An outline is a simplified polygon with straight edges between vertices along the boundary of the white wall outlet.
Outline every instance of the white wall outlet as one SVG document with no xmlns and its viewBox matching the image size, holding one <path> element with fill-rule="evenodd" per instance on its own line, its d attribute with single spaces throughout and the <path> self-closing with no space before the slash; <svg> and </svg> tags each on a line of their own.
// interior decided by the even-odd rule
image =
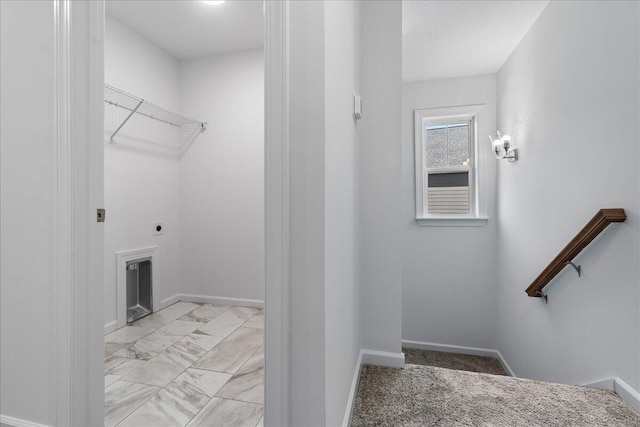
<svg viewBox="0 0 640 427">
<path fill-rule="evenodd" d="M 157 221 L 152 223 L 153 224 L 153 228 L 152 235 L 156 236 L 159 235 L 164 235 L 165 227 L 164 222 Z"/>
<path fill-rule="evenodd" d="M 359 121 L 362 117 L 362 102 L 361 97 L 357 95 L 354 92 L 353 97 L 353 114 L 354 120 Z"/>
</svg>

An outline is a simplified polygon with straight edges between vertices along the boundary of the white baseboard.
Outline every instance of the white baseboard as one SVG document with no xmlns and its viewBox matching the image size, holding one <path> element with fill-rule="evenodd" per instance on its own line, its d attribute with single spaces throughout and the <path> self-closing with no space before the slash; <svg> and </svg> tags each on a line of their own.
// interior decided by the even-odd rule
<svg viewBox="0 0 640 427">
<path fill-rule="evenodd" d="M 632 388 L 627 384 L 619 378 L 616 377 L 614 380 L 614 392 L 619 396 L 636 411 L 640 413 L 640 393 Z"/>
<path fill-rule="evenodd" d="M 159 306 L 153 311 L 157 311 L 167 307 L 175 303 L 180 301 L 179 296 L 181 295 L 177 294 L 173 296 L 165 299 L 160 302 Z M 118 329 L 117 320 L 114 320 L 104 324 L 104 334 L 106 335 Z"/>
<path fill-rule="evenodd" d="M 361 349 L 355 367 L 351 386 L 342 425 L 344 427 L 348 427 L 350 424 L 357 391 L 362 367 L 365 364 L 396 368 L 402 368 L 404 365 L 404 354 L 402 353 L 384 352 L 375 350 Z"/>
<path fill-rule="evenodd" d="M 106 335 L 117 330 L 117 322 L 116 320 L 112 320 L 114 321 L 109 322 L 104 325 L 104 334 Z"/>
<path fill-rule="evenodd" d="M 264 308 L 264 301 L 260 300 L 233 298 L 211 296 L 187 294 L 176 294 L 161 301 L 159 307 L 153 310 L 155 312 L 181 301 L 185 302 L 202 303 L 249 307 L 258 308 Z M 105 335 L 117 330 L 117 322 L 115 320 L 104 324 Z"/>
<path fill-rule="evenodd" d="M 516 376 L 502 355 L 498 350 L 481 348 L 442 344 L 407 340 L 403 340 L 402 343 L 403 347 L 417 349 L 452 353 L 491 357 L 498 359 L 501 363 L 508 374 L 513 377 L 517 377 Z"/>
<path fill-rule="evenodd" d="M 174 297 L 177 297 L 179 301 L 198 303 L 220 304 L 223 305 L 239 306 L 259 308 L 264 308 L 264 300 L 247 299 L 211 296 L 188 294 L 178 294 Z"/>
<path fill-rule="evenodd" d="M 500 352 L 501 351 L 496 350 L 497 356 L 496 356 L 503 366 L 503 367 L 508 374 L 512 377 L 517 377 L 514 372 L 509 365 L 506 360 Z"/>
<path fill-rule="evenodd" d="M 636 411 L 640 413 L 640 394 L 619 378 L 616 377 L 586 384 L 584 386 L 603 389 L 613 391 L 623 400 Z"/>
<path fill-rule="evenodd" d="M 615 379 L 613 378 L 609 378 L 611 379 L 606 379 L 598 381 L 585 384 L 583 384 L 583 386 L 588 387 L 595 388 L 612 391 L 615 391 Z"/>
<path fill-rule="evenodd" d="M 177 302 L 181 301 L 180 298 L 180 294 L 175 294 L 175 295 L 160 301 L 160 306 L 158 307 L 154 307 L 154 311 L 158 311 L 163 309 Z"/>
<path fill-rule="evenodd" d="M 363 354 L 363 350 L 360 350 L 356 365 L 354 369 L 354 373 L 347 403 L 345 414 L 342 425 L 342 427 L 349 427 L 351 423 L 351 417 L 355 403 L 355 399 L 359 383 L 360 375 L 362 367 Z"/>
<path fill-rule="evenodd" d="M 404 354 L 401 352 L 397 353 L 393 352 L 378 351 L 376 350 L 362 349 L 362 364 L 366 364 L 386 367 L 395 368 L 401 368 L 404 366 L 405 362 Z"/>
<path fill-rule="evenodd" d="M 21 419 L 0 414 L 0 426 L 3 427 L 50 427 L 45 425 Z"/>
</svg>

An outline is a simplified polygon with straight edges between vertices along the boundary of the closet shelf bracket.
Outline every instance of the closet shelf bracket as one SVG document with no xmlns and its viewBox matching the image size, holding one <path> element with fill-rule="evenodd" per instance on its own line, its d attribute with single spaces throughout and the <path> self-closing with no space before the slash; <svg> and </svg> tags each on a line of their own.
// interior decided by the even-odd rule
<svg viewBox="0 0 640 427">
<path fill-rule="evenodd" d="M 144 101 L 145 100 L 141 99 L 140 100 L 136 106 L 130 112 L 124 120 L 113 133 L 110 138 L 110 143 L 113 143 L 113 139 L 115 136 L 127 122 L 136 111 L 137 111 Z"/>
</svg>

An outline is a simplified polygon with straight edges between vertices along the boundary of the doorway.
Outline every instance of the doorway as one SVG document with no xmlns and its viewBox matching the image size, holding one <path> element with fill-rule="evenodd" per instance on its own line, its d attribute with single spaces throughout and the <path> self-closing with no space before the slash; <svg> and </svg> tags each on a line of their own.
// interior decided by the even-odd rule
<svg viewBox="0 0 640 427">
<path fill-rule="evenodd" d="M 222 423 L 256 425 L 262 421 L 264 398 L 265 189 L 264 122 L 264 19 L 262 2 L 110 1 L 106 3 L 105 56 L 104 192 L 107 215 L 105 230 L 105 426 L 210 425 Z M 141 310 L 125 301 L 141 285 L 127 269 L 149 259 L 149 310 Z M 134 319 L 127 319 L 127 310 L 142 314 Z"/>
</svg>

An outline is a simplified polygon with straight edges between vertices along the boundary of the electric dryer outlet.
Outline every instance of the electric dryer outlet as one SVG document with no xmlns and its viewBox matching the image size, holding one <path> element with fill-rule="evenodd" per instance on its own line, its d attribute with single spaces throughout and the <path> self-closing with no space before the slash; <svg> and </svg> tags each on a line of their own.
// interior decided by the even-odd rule
<svg viewBox="0 0 640 427">
<path fill-rule="evenodd" d="M 164 235 L 165 227 L 164 222 L 158 221 L 151 223 L 153 224 L 152 235 L 156 236 L 159 235 Z"/>
</svg>

